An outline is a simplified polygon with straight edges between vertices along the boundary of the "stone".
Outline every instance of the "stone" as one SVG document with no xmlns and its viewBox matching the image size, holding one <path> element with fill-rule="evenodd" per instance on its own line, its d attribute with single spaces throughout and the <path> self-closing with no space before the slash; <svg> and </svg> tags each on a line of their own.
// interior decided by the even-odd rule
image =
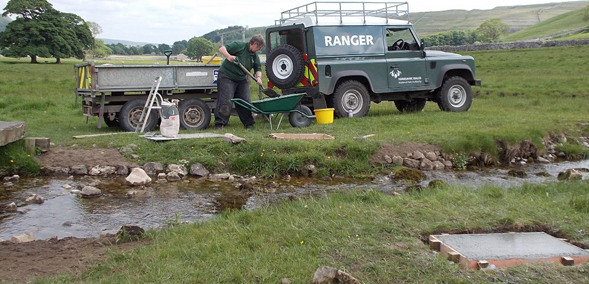
<svg viewBox="0 0 589 284">
<path fill-rule="evenodd" d="M 434 164 L 434 170 L 443 170 L 446 166 L 445 164 L 439 161 L 435 161 Z"/>
<path fill-rule="evenodd" d="M 166 179 L 167 175 L 166 173 L 159 173 L 157 176 L 158 180 L 165 179 Z"/>
<path fill-rule="evenodd" d="M 115 175 L 116 173 L 116 168 L 112 166 L 96 166 L 91 168 L 88 174 L 91 176 L 106 176 Z"/>
<path fill-rule="evenodd" d="M 527 173 L 525 171 L 521 170 L 509 170 L 507 174 L 510 176 L 519 178 L 523 178 L 527 177 Z"/>
<path fill-rule="evenodd" d="M 438 155 L 434 152 L 428 152 L 425 154 L 425 158 L 431 161 L 435 161 L 434 162 L 438 160 Z"/>
<path fill-rule="evenodd" d="M 186 167 L 184 165 L 174 164 L 169 164 L 166 169 L 166 170 L 168 173 L 173 172 L 177 172 L 180 177 L 183 177 L 187 175 L 188 174 L 187 171 Z"/>
<path fill-rule="evenodd" d="M 146 171 L 140 168 L 133 168 L 130 174 L 126 178 L 126 182 L 132 185 L 143 185 L 147 184 L 151 182 L 151 178 L 149 176 L 146 172 Z"/>
<path fill-rule="evenodd" d="M 414 151 L 412 154 L 412 159 L 419 160 L 425 159 L 425 155 L 420 151 Z"/>
<path fill-rule="evenodd" d="M 93 186 L 84 186 L 80 193 L 82 196 L 83 197 L 92 197 L 99 196 L 102 194 L 101 190 Z"/>
<path fill-rule="evenodd" d="M 12 187 L 15 185 L 11 182 L 5 182 L 4 184 L 3 182 L 3 187 L 8 188 Z"/>
<path fill-rule="evenodd" d="M 210 172 L 201 164 L 200 163 L 196 163 L 190 166 L 190 174 L 194 176 L 201 177 L 206 177 L 208 176 Z"/>
<path fill-rule="evenodd" d="M 29 137 L 25 138 L 25 147 L 30 153 L 34 153 L 38 150 L 43 153 L 47 152 L 51 149 L 50 148 L 51 143 L 49 138 L 34 137 Z"/>
<path fill-rule="evenodd" d="M 283 278 L 282 280 L 281 278 L 281 284 L 291 284 L 293 283 L 292 280 L 291 280 L 287 278 Z"/>
<path fill-rule="evenodd" d="M 334 283 L 343 284 L 360 284 L 360 282 L 349 274 L 343 271 L 339 270 L 335 268 L 324 266 L 320 266 L 316 271 L 313 277 L 313 284 L 330 284 Z"/>
<path fill-rule="evenodd" d="M 419 168 L 420 165 L 420 161 L 415 159 L 407 158 L 403 160 L 403 166 L 410 168 L 414 168 L 415 169 Z"/>
<path fill-rule="evenodd" d="M 434 163 L 428 159 L 426 159 L 424 158 L 421 162 L 419 167 L 421 170 L 432 171 L 434 168 Z"/>
<path fill-rule="evenodd" d="M 0 146 L 4 146 L 8 144 L 25 138 L 26 132 L 26 126 L 25 122 L 21 121 L 13 121 L 9 122 L 5 121 L 0 121 Z"/>
<path fill-rule="evenodd" d="M 3 181 L 4 180 L 6 182 L 18 182 L 20 180 L 20 176 L 18 175 L 12 175 L 14 176 L 4 177 Z"/>
<path fill-rule="evenodd" d="M 43 204 L 44 202 L 44 198 L 36 194 L 32 194 L 32 195 L 28 197 L 25 201 L 28 204 Z"/>
<path fill-rule="evenodd" d="M 551 161 L 543 157 L 538 157 L 537 162 L 544 164 L 549 164 L 550 162 Z"/>
<path fill-rule="evenodd" d="M 18 208 L 16 204 L 17 203 L 12 202 L 5 207 L 5 211 L 9 213 L 14 213 L 18 212 Z"/>
<path fill-rule="evenodd" d="M 393 163 L 393 159 L 389 156 L 388 155 L 384 155 L 384 157 L 383 157 L 386 163 L 389 164 Z"/>
<path fill-rule="evenodd" d="M 232 144 L 238 144 L 246 141 L 246 139 L 236 136 L 230 133 L 227 133 L 223 135 L 223 140 L 228 142 Z"/>
<path fill-rule="evenodd" d="M 121 165 L 117 166 L 116 174 L 121 176 L 128 175 L 129 173 L 129 167 L 124 165 Z"/>
<path fill-rule="evenodd" d="M 66 167 L 43 167 L 41 171 L 47 175 L 54 176 L 68 176 L 69 174 L 70 169 Z"/>
<path fill-rule="evenodd" d="M 31 242 L 35 240 L 35 237 L 33 233 L 31 232 L 25 234 L 13 236 L 10 239 L 10 241 L 16 243 L 24 243 Z"/>
<path fill-rule="evenodd" d="M 581 180 L 582 178 L 582 174 L 578 171 L 575 169 L 568 169 L 564 172 L 562 172 L 558 174 L 557 179 L 562 181 Z"/>
<path fill-rule="evenodd" d="M 63 184 L 62 187 L 63 188 L 66 190 L 68 190 L 72 189 L 72 186 L 69 184 Z"/>
<path fill-rule="evenodd" d="M 446 168 L 452 168 L 453 166 L 452 162 L 449 160 L 447 160 L 442 163 L 444 164 Z"/>
<path fill-rule="evenodd" d="M 209 179 L 214 180 L 229 180 L 231 178 L 231 174 L 229 173 L 222 173 L 220 174 L 213 174 L 209 175 Z"/>
<path fill-rule="evenodd" d="M 317 170 L 316 166 L 311 164 L 312 165 L 309 165 L 307 166 L 308 174 L 311 175 Z"/>
<path fill-rule="evenodd" d="M 172 182 L 176 181 L 180 181 L 182 178 L 179 172 L 173 171 L 171 172 L 169 172 L 166 177 L 167 180 Z"/>
<path fill-rule="evenodd" d="M 76 166 L 72 166 L 70 169 L 71 174 L 76 175 L 87 175 L 88 173 L 88 168 L 84 165 L 74 165 Z"/>
<path fill-rule="evenodd" d="M 134 150 L 128 147 L 122 147 L 119 151 L 120 153 L 124 155 L 125 154 L 129 153 L 133 153 L 134 151 Z"/>
<path fill-rule="evenodd" d="M 403 165 L 403 159 L 404 161 L 403 157 L 396 155 L 394 157 L 393 155 L 392 161 L 393 159 L 392 163 L 396 165 L 400 165 L 399 166 Z"/>
<path fill-rule="evenodd" d="M 153 176 L 159 173 L 164 171 L 164 167 L 163 164 L 154 162 L 147 162 L 143 167 L 143 169 L 148 175 Z"/>
</svg>

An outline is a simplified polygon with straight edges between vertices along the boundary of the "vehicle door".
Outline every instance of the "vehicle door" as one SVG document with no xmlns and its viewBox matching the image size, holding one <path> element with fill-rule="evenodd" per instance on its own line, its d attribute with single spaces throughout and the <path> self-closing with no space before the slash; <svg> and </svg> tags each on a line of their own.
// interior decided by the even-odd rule
<svg viewBox="0 0 589 284">
<path fill-rule="evenodd" d="M 387 27 L 385 31 L 385 35 L 387 42 L 387 48 L 385 56 L 388 67 L 388 84 L 390 91 L 394 92 L 411 91 L 423 89 L 427 89 L 427 75 L 426 62 L 416 37 L 409 26 L 401 27 Z"/>
</svg>

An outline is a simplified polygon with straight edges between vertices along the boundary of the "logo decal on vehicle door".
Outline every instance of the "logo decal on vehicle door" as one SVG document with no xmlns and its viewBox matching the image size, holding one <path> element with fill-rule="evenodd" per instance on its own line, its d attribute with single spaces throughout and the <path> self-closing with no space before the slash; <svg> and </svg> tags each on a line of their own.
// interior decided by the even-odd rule
<svg viewBox="0 0 589 284">
<path fill-rule="evenodd" d="M 390 75 L 394 78 L 399 78 L 402 74 L 402 73 L 399 68 L 398 66 L 394 66 L 392 67 L 393 69 L 390 73 Z"/>
</svg>

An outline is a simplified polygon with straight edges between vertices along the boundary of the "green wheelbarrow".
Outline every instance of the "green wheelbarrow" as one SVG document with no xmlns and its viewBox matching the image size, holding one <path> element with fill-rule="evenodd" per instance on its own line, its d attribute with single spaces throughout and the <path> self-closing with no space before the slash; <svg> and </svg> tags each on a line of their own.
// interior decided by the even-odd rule
<svg viewBox="0 0 589 284">
<path fill-rule="evenodd" d="M 280 127 L 284 114 L 288 113 L 289 123 L 294 127 L 306 127 L 310 125 L 315 116 L 307 106 L 300 104 L 301 99 L 306 94 L 303 93 L 299 94 L 291 94 L 273 98 L 269 98 L 255 101 L 251 103 L 239 98 L 230 99 L 232 102 L 251 111 L 251 112 L 265 115 L 270 123 L 270 128 L 273 129 L 273 121 L 279 118 L 278 124 L 276 126 L 276 130 Z M 276 114 L 276 117 L 272 117 Z"/>
</svg>

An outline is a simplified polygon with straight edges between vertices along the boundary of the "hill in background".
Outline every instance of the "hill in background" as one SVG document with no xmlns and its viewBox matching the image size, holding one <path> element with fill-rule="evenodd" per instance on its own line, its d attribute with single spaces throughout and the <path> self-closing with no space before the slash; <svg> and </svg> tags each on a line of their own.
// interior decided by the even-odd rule
<svg viewBox="0 0 589 284">
<path fill-rule="evenodd" d="M 569 2 L 529 5 L 503 7 L 499 7 L 489 10 L 451 10 L 435 12 L 428 12 L 410 13 L 410 19 L 420 36 L 454 30 L 463 30 L 476 29 L 480 24 L 489 19 L 494 18 L 499 18 L 505 23 L 510 26 L 511 32 L 515 32 L 537 24 L 562 14 L 580 9 L 588 5 L 589 1 L 577 1 L 573 2 Z"/>
</svg>

